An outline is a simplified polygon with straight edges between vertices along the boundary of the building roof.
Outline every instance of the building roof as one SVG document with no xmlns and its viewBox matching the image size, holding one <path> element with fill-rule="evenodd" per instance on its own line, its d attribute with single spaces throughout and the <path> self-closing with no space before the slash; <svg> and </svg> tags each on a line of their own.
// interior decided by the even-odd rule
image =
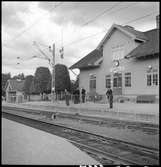
<svg viewBox="0 0 161 167">
<path fill-rule="evenodd" d="M 155 55 L 159 53 L 159 29 L 155 29 L 148 31 L 144 32 L 144 33 L 148 39 L 147 41 L 141 44 L 129 53 L 126 57 L 128 58 L 133 57 L 137 58 L 153 55 Z"/>
<path fill-rule="evenodd" d="M 113 24 L 109 30 L 101 41 L 97 47 L 97 49 L 100 49 L 103 45 L 110 37 L 114 30 L 117 29 L 124 33 L 135 40 L 144 41 L 148 40 L 147 39 L 147 38 L 143 32 L 135 30 L 133 27 L 127 25 L 125 26 L 114 24 Z"/>
<path fill-rule="evenodd" d="M 142 44 L 141 44 L 133 50 L 126 56 L 124 57 L 137 57 L 148 56 L 154 54 L 158 54 L 159 52 L 159 29 L 154 29 L 149 31 L 143 32 L 135 30 L 134 28 L 126 25 L 127 26 L 123 26 L 115 24 L 114 24 L 107 33 L 99 44 L 96 49 L 91 52 L 69 68 L 72 69 L 77 68 L 82 69 L 86 69 L 99 67 L 102 61 L 101 58 L 103 57 L 102 47 L 105 42 L 109 39 L 112 33 L 115 28 L 125 33 L 131 37 L 135 40 L 142 42 Z M 94 63 L 98 61 L 99 60 L 101 60 L 97 65 Z"/>
<path fill-rule="evenodd" d="M 21 91 L 23 91 L 24 81 L 25 80 L 19 80 L 11 79 L 7 81 L 7 85 L 10 84 L 12 90 L 19 91 L 23 92 Z"/>
<path fill-rule="evenodd" d="M 88 55 L 84 57 L 76 63 L 71 66 L 70 69 L 74 69 L 77 68 L 81 69 L 94 68 L 99 67 L 100 63 L 101 63 L 101 59 L 103 56 L 102 51 L 101 51 L 97 49 L 94 50 L 88 54 Z M 99 63 L 96 63 L 97 62 Z"/>
<path fill-rule="evenodd" d="M 136 30 L 132 27 L 127 25 L 125 26 L 117 25 L 119 26 L 124 29 L 124 30 L 129 32 L 132 33 L 135 37 L 137 39 L 143 40 L 147 40 L 147 38 L 145 34 L 143 32 Z"/>
</svg>

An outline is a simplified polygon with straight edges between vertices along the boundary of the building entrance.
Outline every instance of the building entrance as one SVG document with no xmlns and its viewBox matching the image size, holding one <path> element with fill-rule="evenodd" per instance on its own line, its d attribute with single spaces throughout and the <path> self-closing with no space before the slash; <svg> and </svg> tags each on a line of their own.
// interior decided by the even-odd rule
<svg viewBox="0 0 161 167">
<path fill-rule="evenodd" d="M 122 93 L 122 74 L 120 73 L 115 73 L 113 76 L 113 94 L 116 95 L 121 95 Z"/>
</svg>

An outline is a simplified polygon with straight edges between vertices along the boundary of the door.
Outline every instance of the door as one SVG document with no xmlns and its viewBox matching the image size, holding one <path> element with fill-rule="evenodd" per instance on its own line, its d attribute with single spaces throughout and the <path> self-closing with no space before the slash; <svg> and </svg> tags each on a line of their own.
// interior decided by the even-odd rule
<svg viewBox="0 0 161 167">
<path fill-rule="evenodd" d="M 115 73 L 113 76 L 113 94 L 116 95 L 121 95 L 122 93 L 122 74 L 120 73 Z"/>
<path fill-rule="evenodd" d="M 90 93 L 95 93 L 96 91 L 96 77 L 95 77 L 91 79 L 90 80 L 90 85 L 89 83 L 90 87 Z"/>
</svg>

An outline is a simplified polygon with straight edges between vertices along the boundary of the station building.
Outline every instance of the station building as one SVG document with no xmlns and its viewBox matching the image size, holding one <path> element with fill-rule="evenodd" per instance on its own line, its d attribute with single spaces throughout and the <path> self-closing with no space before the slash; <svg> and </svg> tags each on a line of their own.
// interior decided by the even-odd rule
<svg viewBox="0 0 161 167">
<path fill-rule="evenodd" d="M 144 32 L 139 31 L 128 25 L 124 26 L 119 25 L 115 24 L 112 26 L 99 44 L 96 49 L 91 52 L 80 60 L 71 66 L 70 69 L 76 69 L 76 68 L 80 70 L 79 81 L 79 87 L 85 88 L 87 93 L 90 94 L 95 93 L 101 95 L 105 95 L 108 87 L 111 87 L 116 98 L 117 97 L 128 97 L 134 99 L 140 96 L 149 97 L 154 97 L 155 101 L 159 99 L 159 14 L 156 18 L 157 28 Z"/>
<path fill-rule="evenodd" d="M 24 101 L 24 93 L 23 89 L 25 80 L 24 82 L 24 80 L 14 79 L 9 79 L 6 83 L 5 87 L 6 97 L 6 101 L 10 103 L 15 103 L 15 102 L 19 103 Z"/>
</svg>

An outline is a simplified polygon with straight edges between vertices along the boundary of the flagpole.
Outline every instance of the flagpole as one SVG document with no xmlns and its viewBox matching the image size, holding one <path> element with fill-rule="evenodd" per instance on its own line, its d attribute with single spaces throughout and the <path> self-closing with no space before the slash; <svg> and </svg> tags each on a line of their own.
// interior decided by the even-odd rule
<svg viewBox="0 0 161 167">
<path fill-rule="evenodd" d="M 55 81 L 55 77 L 56 79 L 55 74 L 55 42 L 53 45 L 52 54 L 53 58 L 52 65 L 52 77 L 51 88 L 51 92 L 52 100 L 54 103 L 55 99 L 55 84 L 56 86 Z"/>
<path fill-rule="evenodd" d="M 61 37 L 62 49 L 63 49 L 63 27 L 61 29 Z M 62 65 L 63 63 L 63 57 L 62 59 Z M 64 54 L 64 50 L 63 50 L 63 54 Z"/>
<path fill-rule="evenodd" d="M 63 28 L 61 28 L 61 37 L 62 47 L 63 45 Z"/>
</svg>

